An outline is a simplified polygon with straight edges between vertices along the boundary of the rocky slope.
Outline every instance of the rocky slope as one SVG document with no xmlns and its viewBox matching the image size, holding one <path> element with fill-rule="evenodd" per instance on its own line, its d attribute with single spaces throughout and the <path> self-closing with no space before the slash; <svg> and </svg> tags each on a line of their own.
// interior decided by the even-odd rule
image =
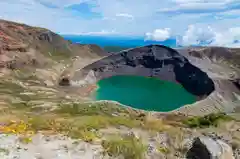
<svg viewBox="0 0 240 159">
<path fill-rule="evenodd" d="M 49 30 L 41 28 L 28 26 L 28 25 L 11 22 L 3 20 L 0 20 L 0 76 L 8 77 L 11 78 L 13 72 L 19 71 L 22 72 L 27 72 L 31 73 L 35 76 L 37 76 L 41 83 L 53 86 L 58 83 L 59 76 L 63 76 L 65 73 L 69 74 L 72 71 L 64 72 L 67 67 L 71 67 L 72 68 L 76 67 L 80 68 L 97 60 L 109 54 L 99 47 L 95 45 L 87 45 L 73 44 L 70 42 L 65 40 L 60 36 L 54 33 Z M 77 63 L 75 62 L 73 66 L 73 61 L 77 61 Z"/>
<path fill-rule="evenodd" d="M 65 59 L 71 60 L 72 56 L 80 60 L 85 59 L 81 61 L 83 61 L 86 65 L 88 61 L 90 64 L 92 60 L 100 58 L 107 55 L 105 51 L 95 45 L 77 45 L 65 40 L 60 36 L 46 29 L 34 27 L 27 26 L 27 25 L 10 22 L 4 20 L 0 20 L 0 66 L 1 70 L 7 70 L 3 68 L 8 68 L 13 70 L 28 66 L 36 68 L 41 68 L 45 66 L 49 67 L 55 63 Z"/>
<path fill-rule="evenodd" d="M 239 61 L 240 53 L 240 49 L 235 48 L 231 49 L 230 48 L 214 47 L 203 48 L 192 48 L 182 49 L 178 50 L 181 54 L 188 58 L 189 61 L 194 65 L 199 68 L 203 71 L 207 73 L 209 77 L 213 80 L 215 87 L 215 91 L 207 98 L 190 106 L 184 107 L 178 110 L 181 112 L 188 112 L 191 114 L 206 114 L 210 112 L 216 112 L 220 111 L 229 112 L 239 112 L 240 101 L 239 96 L 240 91 L 239 88 L 239 84 L 240 72 L 239 68 L 240 60 Z"/>
<path fill-rule="evenodd" d="M 190 117 L 179 114 L 171 113 L 166 114 L 146 112 L 125 107 L 113 102 L 89 102 L 88 91 L 96 87 L 89 81 L 80 87 L 72 86 L 63 87 L 58 85 L 59 79 L 65 79 L 65 84 L 69 83 L 68 79 L 81 79 L 79 72 L 83 70 L 90 70 L 88 65 L 108 55 L 99 46 L 72 44 L 49 30 L 1 20 L 0 25 L 0 123 L 0 159 L 7 159 L 37 159 L 83 159 L 114 159 L 118 158 L 131 159 L 171 159 L 203 157 L 208 158 L 234 158 L 239 159 L 240 145 L 240 129 L 239 114 L 213 114 L 202 117 Z M 180 65 L 185 64 L 198 72 L 199 76 L 203 75 L 207 81 L 215 83 L 215 90 L 206 98 L 190 108 L 198 112 L 205 99 L 211 113 L 213 105 L 208 101 L 218 103 L 223 96 L 229 108 L 234 108 L 236 100 L 231 103 L 229 101 L 236 98 L 233 89 L 237 89 L 237 71 L 235 62 L 233 67 L 223 61 L 208 58 L 189 56 L 182 57 L 175 52 L 176 62 L 171 65 Z M 176 81 L 173 72 L 168 79 Z M 192 112 L 186 108 L 180 112 Z M 226 91 L 222 94 L 218 89 Z M 201 152 L 195 151 L 201 148 Z"/>
<path fill-rule="evenodd" d="M 226 112 L 237 112 L 240 106 L 239 99 L 240 90 L 239 89 L 239 63 L 240 49 L 233 49 L 216 47 L 202 48 L 192 48 L 175 50 L 161 45 L 150 45 L 148 46 L 132 49 L 113 54 L 76 71 L 74 75 L 69 80 L 63 79 L 69 82 L 69 85 L 80 85 L 84 83 L 95 83 L 101 79 L 116 75 L 136 75 L 160 78 L 161 79 L 179 83 L 189 92 L 197 96 L 200 101 L 192 105 L 183 107 L 173 112 L 179 112 L 190 115 L 199 114 L 204 115 L 213 112 L 217 112 L 221 111 Z"/>
<path fill-rule="evenodd" d="M 85 77 L 91 71 L 93 72 L 95 81 L 87 79 L 85 80 L 89 81 L 96 82 L 101 79 L 117 75 L 137 75 L 151 77 L 159 78 L 163 80 L 180 83 L 187 90 L 191 93 L 197 96 L 201 97 L 209 95 L 214 89 L 214 85 L 211 79 L 207 75 L 206 73 L 201 71 L 200 69 L 189 63 L 187 59 L 179 54 L 175 50 L 168 48 L 164 46 L 152 45 L 142 47 L 121 52 L 115 55 L 112 55 L 98 61 L 83 68 L 79 73 L 85 74 Z"/>
</svg>

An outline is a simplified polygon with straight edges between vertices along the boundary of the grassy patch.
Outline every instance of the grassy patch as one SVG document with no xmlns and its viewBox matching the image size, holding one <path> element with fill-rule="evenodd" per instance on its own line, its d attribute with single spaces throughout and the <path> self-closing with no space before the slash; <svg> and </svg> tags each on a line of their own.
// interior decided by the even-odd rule
<svg viewBox="0 0 240 159">
<path fill-rule="evenodd" d="M 123 50 L 130 49 L 128 47 L 124 47 L 114 46 L 107 46 L 103 47 L 103 49 L 109 52 L 118 52 Z"/>
<path fill-rule="evenodd" d="M 94 141 L 94 140 L 99 138 L 98 130 L 102 128 L 105 128 L 109 126 L 119 125 L 130 126 L 135 126 L 133 122 L 129 120 L 125 119 L 119 119 L 119 117 L 112 117 L 96 115 L 94 116 L 89 116 L 67 117 L 63 117 L 55 115 L 51 116 L 43 115 L 44 116 L 41 115 L 37 116 L 33 116 L 30 120 L 29 118 L 28 123 L 32 130 L 36 132 L 41 131 L 49 131 L 57 133 L 61 133 L 76 139 L 81 139 L 87 142 L 89 142 Z"/>
<path fill-rule="evenodd" d="M 170 151 L 167 147 L 159 146 L 157 149 L 158 151 L 164 154 L 169 154 L 170 152 Z"/>
<path fill-rule="evenodd" d="M 20 137 L 19 140 L 20 142 L 24 144 L 28 144 L 32 142 L 32 138 L 30 137 L 22 136 L 24 137 Z"/>
<path fill-rule="evenodd" d="M 113 139 L 108 140 L 104 140 L 102 143 L 102 145 L 105 151 L 103 152 L 105 153 L 109 155 L 109 156 L 116 157 L 122 156 L 125 159 L 144 159 L 144 153 L 146 152 L 147 148 L 141 141 L 142 140 L 138 139 L 134 136 L 126 136 L 124 137 L 117 137 Z"/>
<path fill-rule="evenodd" d="M 116 105 L 107 103 L 72 103 L 68 104 L 64 104 L 59 106 L 59 109 L 56 110 L 56 113 L 60 115 L 64 115 L 66 119 L 67 118 L 74 118 L 73 124 L 76 124 L 82 128 L 87 129 L 97 129 L 104 128 L 108 126 L 117 126 L 122 125 L 128 127 L 136 127 L 140 126 L 140 121 L 137 120 L 132 118 L 129 113 L 126 109 Z"/>
<path fill-rule="evenodd" d="M 0 93 L 9 94 L 18 94 L 24 91 L 24 88 L 21 86 L 17 84 L 10 81 L 6 81 L 2 80 L 4 81 L 0 81 Z"/>
<path fill-rule="evenodd" d="M 96 115 L 94 116 L 82 116 L 70 118 L 64 118 L 64 122 L 66 122 L 68 126 L 69 127 L 63 128 L 66 130 L 70 129 L 69 126 L 73 128 L 77 128 L 83 130 L 83 129 L 88 130 L 97 130 L 111 126 L 118 126 L 120 125 L 128 127 L 136 127 L 140 125 L 137 121 L 131 120 L 127 118 L 121 117 L 112 117 Z"/>
<path fill-rule="evenodd" d="M 9 150 L 5 148 L 0 148 L 0 153 L 5 153 L 7 156 L 9 154 Z"/>
<path fill-rule="evenodd" d="M 60 47 L 57 51 L 56 48 L 49 47 L 45 48 L 40 48 L 44 50 L 43 51 L 44 53 L 45 51 L 44 56 L 49 58 L 55 61 L 66 60 L 70 59 L 71 55 L 71 54 L 66 46 L 67 45 L 62 45 L 61 48 Z M 60 50 L 62 51 L 59 51 Z"/>
<path fill-rule="evenodd" d="M 79 139 L 79 138 L 86 142 L 92 142 L 100 138 L 101 137 L 99 133 L 98 135 L 98 132 L 93 130 L 88 130 L 84 129 L 86 130 L 74 129 L 76 130 L 69 131 L 68 136 L 74 139 Z"/>
<path fill-rule="evenodd" d="M 146 130 L 150 130 L 161 131 L 166 129 L 170 126 L 165 124 L 162 120 L 151 118 L 141 115 L 139 118 L 139 113 L 132 111 L 130 111 L 123 107 L 115 104 L 109 103 L 102 103 L 96 102 L 98 103 L 74 103 L 64 104 L 60 105 L 56 112 L 58 114 L 69 115 L 66 117 L 77 117 L 81 116 L 82 119 L 77 120 L 80 121 L 84 121 L 86 126 L 96 129 L 103 128 L 109 126 L 120 126 L 120 125 L 128 127 L 133 128 L 133 127 L 142 128 Z"/>
<path fill-rule="evenodd" d="M 210 114 L 202 117 L 192 117 L 187 119 L 183 121 L 184 124 L 191 128 L 200 128 L 212 126 L 218 126 L 219 122 L 222 121 L 228 121 L 233 120 L 233 118 L 229 116 L 224 113 L 218 113 L 214 114 Z"/>
<path fill-rule="evenodd" d="M 139 128 L 144 130 L 157 132 L 165 130 L 170 126 L 166 124 L 161 120 L 156 119 L 141 115 L 139 118 L 139 113 L 134 111 L 130 111 L 124 107 L 119 106 L 115 104 L 109 103 L 79 103 L 59 104 L 58 109 L 46 112 L 42 107 L 42 109 L 32 105 L 31 102 L 22 101 L 24 102 L 13 103 L 11 108 L 12 112 L 11 114 L 15 114 L 19 120 L 24 120 L 27 124 L 29 129 L 35 133 L 40 131 L 43 132 L 60 133 L 69 136 L 73 138 L 78 138 L 88 142 L 90 142 L 98 138 L 98 130 L 109 127 L 115 127 L 124 126 L 130 128 Z"/>
<path fill-rule="evenodd" d="M 145 118 L 141 125 L 142 128 L 148 130 L 154 130 L 159 132 L 162 131 L 166 130 L 170 128 L 171 128 L 171 126 L 165 123 L 164 122 L 163 120 L 159 119 L 152 118 L 148 117 L 149 118 Z"/>
<path fill-rule="evenodd" d="M 7 102 L 8 100 L 9 105 L 12 105 L 13 107 L 21 105 L 21 107 L 26 104 L 27 101 L 38 100 L 42 98 L 42 96 L 38 94 L 34 94 L 37 92 L 32 92 L 26 88 L 23 87 L 19 81 L 18 81 L 19 83 L 18 84 L 16 80 L 14 83 L 14 81 L 10 79 L 8 79 L 0 81 L 0 95 L 2 94 L 6 96 L 9 96 L 9 99 L 11 100 L 6 99 Z M 12 99 L 10 99 L 10 97 L 13 98 L 17 98 L 23 102 L 14 103 Z"/>
<path fill-rule="evenodd" d="M 34 71 L 33 69 L 23 68 L 22 69 L 14 70 L 13 75 L 16 79 L 24 81 L 29 80 L 39 80 L 34 72 Z"/>
<path fill-rule="evenodd" d="M 108 118 L 107 118 L 103 116 L 81 116 L 79 117 L 73 118 L 69 118 L 67 122 L 69 123 L 69 126 L 73 127 L 71 128 L 76 128 L 80 130 L 86 129 L 84 130 L 90 130 L 94 129 L 97 130 L 103 128 L 104 128 L 110 125 L 109 122 Z"/>
<path fill-rule="evenodd" d="M 21 109 L 29 109 L 30 106 L 29 106 L 28 102 L 24 101 L 19 102 L 9 104 L 13 107 L 12 108 L 23 110 Z"/>
<path fill-rule="evenodd" d="M 45 116 L 41 117 L 43 116 L 35 116 L 31 118 L 29 118 L 28 122 L 32 130 L 34 130 L 36 132 L 38 131 L 51 130 L 55 129 L 58 125 L 56 124 L 56 120 L 49 118 Z"/>
<path fill-rule="evenodd" d="M 127 111 L 125 109 L 113 104 L 105 103 L 70 103 L 66 104 L 60 104 L 59 107 L 56 112 L 58 113 L 74 115 L 76 116 L 79 115 L 103 115 L 112 116 L 113 113 L 127 113 Z"/>
</svg>

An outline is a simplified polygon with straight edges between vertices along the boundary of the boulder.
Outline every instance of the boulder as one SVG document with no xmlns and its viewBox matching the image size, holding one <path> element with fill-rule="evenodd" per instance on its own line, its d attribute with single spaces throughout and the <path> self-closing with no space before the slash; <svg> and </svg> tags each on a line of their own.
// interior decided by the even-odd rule
<svg viewBox="0 0 240 159">
<path fill-rule="evenodd" d="M 203 136 L 205 137 L 198 137 L 194 139 L 192 146 L 188 151 L 186 155 L 186 158 L 189 159 L 234 159 L 232 148 L 227 144 L 221 140 L 215 140 L 211 138 L 207 137 Z"/>
</svg>

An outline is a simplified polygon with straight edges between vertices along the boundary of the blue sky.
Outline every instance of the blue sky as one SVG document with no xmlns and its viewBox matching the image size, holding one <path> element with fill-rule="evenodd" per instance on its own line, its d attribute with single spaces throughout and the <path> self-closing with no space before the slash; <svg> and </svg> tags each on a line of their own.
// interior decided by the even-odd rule
<svg viewBox="0 0 240 159">
<path fill-rule="evenodd" d="M 31 25 L 44 27 L 56 32 L 63 34 L 105 35 L 112 35 L 139 36 L 143 36 L 147 39 L 162 41 L 166 39 L 178 37 L 179 42 L 186 45 L 199 43 L 203 41 L 216 45 L 233 46 L 240 45 L 235 42 L 240 40 L 240 0 L 0 0 L 0 18 L 20 22 L 26 23 Z"/>
</svg>

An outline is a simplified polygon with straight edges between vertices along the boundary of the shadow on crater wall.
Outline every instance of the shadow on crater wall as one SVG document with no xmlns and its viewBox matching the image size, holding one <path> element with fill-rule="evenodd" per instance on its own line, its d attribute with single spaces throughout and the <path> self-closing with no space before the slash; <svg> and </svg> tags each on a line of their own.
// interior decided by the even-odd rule
<svg viewBox="0 0 240 159">
<path fill-rule="evenodd" d="M 119 52 L 120 53 L 113 54 L 96 62 L 85 67 L 81 71 L 84 77 L 89 71 L 93 71 L 97 80 L 99 80 L 116 75 L 138 75 L 142 76 L 155 77 L 163 80 L 167 80 L 179 83 L 190 93 L 201 98 L 207 96 L 213 92 L 215 88 L 213 81 L 209 78 L 207 74 L 195 66 L 190 63 L 185 57 L 181 55 L 175 50 L 171 48 L 165 46 L 159 45 L 150 45 L 141 47 Z"/>
</svg>

